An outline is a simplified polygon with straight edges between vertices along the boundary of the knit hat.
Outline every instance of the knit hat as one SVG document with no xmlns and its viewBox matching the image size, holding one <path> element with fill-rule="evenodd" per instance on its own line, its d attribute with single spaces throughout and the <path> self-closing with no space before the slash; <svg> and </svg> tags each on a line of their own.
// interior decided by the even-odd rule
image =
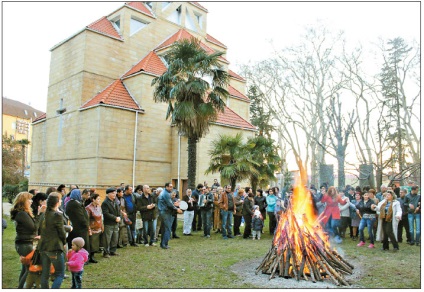
<svg viewBox="0 0 424 292">
<path fill-rule="evenodd" d="M 79 248 L 83 248 L 83 247 L 85 244 L 85 242 L 83 238 L 81 237 L 77 237 L 73 239 L 72 242 L 74 244 Z"/>
<path fill-rule="evenodd" d="M 106 190 L 106 194 L 108 194 L 112 192 L 116 191 L 116 189 L 112 187 L 111 187 L 107 189 Z"/>
</svg>

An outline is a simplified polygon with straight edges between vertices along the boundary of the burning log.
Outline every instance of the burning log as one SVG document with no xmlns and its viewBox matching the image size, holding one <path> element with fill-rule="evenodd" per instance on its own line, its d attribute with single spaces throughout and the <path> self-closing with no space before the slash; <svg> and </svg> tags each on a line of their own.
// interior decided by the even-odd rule
<svg viewBox="0 0 424 292">
<path fill-rule="evenodd" d="M 344 279 L 343 275 L 353 273 L 353 266 L 339 255 L 336 250 L 331 248 L 328 237 L 319 224 L 320 219 L 315 216 L 311 202 L 310 194 L 301 187 L 297 187 L 290 203 L 285 212 L 281 214 L 271 247 L 256 270 L 256 275 L 260 271 L 269 275 L 270 280 L 277 275 L 286 279 L 293 278 L 299 281 L 301 278 L 315 282 L 328 278 L 337 285 L 342 285 L 349 286 L 348 282 Z"/>
</svg>

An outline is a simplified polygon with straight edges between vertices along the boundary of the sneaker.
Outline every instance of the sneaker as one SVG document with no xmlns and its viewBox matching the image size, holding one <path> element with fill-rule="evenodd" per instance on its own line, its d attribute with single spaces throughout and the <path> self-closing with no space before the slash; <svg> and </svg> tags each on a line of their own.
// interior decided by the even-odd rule
<svg viewBox="0 0 424 292">
<path fill-rule="evenodd" d="M 359 247 L 366 245 L 364 244 L 366 243 L 362 241 L 361 240 L 359 244 L 356 245 Z"/>
<path fill-rule="evenodd" d="M 148 247 L 149 245 L 150 244 L 145 244 L 145 247 Z"/>
<path fill-rule="evenodd" d="M 258 237 L 257 240 L 260 240 L 260 237 Z"/>
<path fill-rule="evenodd" d="M 110 258 L 110 255 L 106 253 L 102 256 L 105 258 Z"/>
<path fill-rule="evenodd" d="M 342 238 L 341 240 L 340 236 L 336 236 L 335 239 L 334 239 L 337 244 L 341 244 L 342 242 Z"/>
<path fill-rule="evenodd" d="M 206 238 L 210 238 L 210 235 L 207 235 Z"/>
<path fill-rule="evenodd" d="M 256 240 L 256 238 L 252 238 L 252 240 Z"/>
<path fill-rule="evenodd" d="M 374 244 L 371 243 L 368 247 L 369 248 L 374 248 L 375 247 Z"/>
<path fill-rule="evenodd" d="M 119 254 L 114 252 L 111 252 L 110 255 L 113 256 L 119 256 Z"/>
<path fill-rule="evenodd" d="M 156 243 L 152 242 L 154 243 L 150 244 L 152 246 L 157 246 Z"/>
</svg>

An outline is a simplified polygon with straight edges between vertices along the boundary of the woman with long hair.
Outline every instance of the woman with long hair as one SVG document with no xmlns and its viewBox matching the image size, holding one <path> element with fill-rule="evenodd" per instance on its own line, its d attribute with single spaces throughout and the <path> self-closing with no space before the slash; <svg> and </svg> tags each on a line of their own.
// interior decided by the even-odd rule
<svg viewBox="0 0 424 292">
<path fill-rule="evenodd" d="M 47 198 L 47 194 L 42 192 L 39 192 L 35 194 L 32 199 L 32 202 L 31 206 L 33 214 L 37 214 L 38 210 L 38 209 L 41 205 L 45 205 L 46 203 Z"/>
<path fill-rule="evenodd" d="M 369 193 L 367 192 L 363 194 L 363 199 L 360 203 L 356 205 L 356 213 L 362 218 L 359 225 L 360 243 L 356 246 L 360 247 L 365 245 L 364 230 L 367 226 L 370 239 L 370 243 L 368 248 L 374 248 L 374 239 L 373 226 L 376 219 L 375 202 L 369 198 Z"/>
<path fill-rule="evenodd" d="M 41 276 L 41 289 L 49 289 L 49 277 L 51 264 L 53 264 L 55 270 L 52 288 L 59 289 L 64 279 L 65 261 L 64 253 L 66 242 L 66 234 L 62 214 L 58 210 L 61 203 L 58 194 L 54 192 L 50 194 L 47 200 L 47 209 L 41 227 L 41 236 L 39 244 L 39 248 L 41 256 L 41 264 L 43 268 Z"/>
<path fill-rule="evenodd" d="M 40 215 L 47 208 L 40 206 L 37 209 L 37 214 L 34 215 L 31 207 L 33 195 L 28 192 L 20 192 L 15 198 L 10 212 L 11 216 L 11 219 L 15 221 L 16 231 L 15 244 L 15 248 L 18 254 L 22 257 L 27 256 L 33 249 L 33 241 L 40 238 L 37 235 L 38 226 Z M 25 283 L 29 270 L 29 265 L 22 263 L 21 271 L 19 277 L 19 281 L 18 288 L 20 289 L 24 288 Z"/>
<path fill-rule="evenodd" d="M 220 213 L 219 203 L 223 190 L 223 188 L 219 186 L 215 189 L 213 186 L 212 188 L 212 192 L 214 196 L 214 200 L 213 205 L 214 205 L 213 218 L 213 230 L 215 230 L 215 233 L 221 233 L 221 229 L 222 221 Z"/>
<path fill-rule="evenodd" d="M 333 236 L 336 243 L 342 243 L 338 229 L 340 222 L 341 215 L 340 213 L 339 204 L 344 205 L 349 202 L 349 198 L 342 199 L 340 195 L 334 186 L 329 187 L 327 193 L 323 197 L 321 201 L 322 204 L 326 204 L 325 211 L 324 209 L 322 223 L 328 233 Z"/>
<path fill-rule="evenodd" d="M 104 229 L 103 223 L 102 216 L 101 202 L 99 194 L 95 193 L 91 197 L 91 202 L 86 208 L 88 215 L 90 224 L 89 225 L 89 237 L 90 237 L 89 241 L 90 247 L 89 262 L 94 263 L 98 262 L 94 259 L 94 253 L 99 251 L 100 243 L 100 236 Z"/>
</svg>

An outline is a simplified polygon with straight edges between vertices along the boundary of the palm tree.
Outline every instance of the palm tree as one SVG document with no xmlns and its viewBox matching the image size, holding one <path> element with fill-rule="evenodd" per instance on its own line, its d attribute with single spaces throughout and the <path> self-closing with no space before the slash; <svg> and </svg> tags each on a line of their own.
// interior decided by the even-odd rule
<svg viewBox="0 0 424 292">
<path fill-rule="evenodd" d="M 255 167 L 259 166 L 258 162 L 254 160 L 248 148 L 242 143 L 242 136 L 239 132 L 236 136 L 224 135 L 220 135 L 218 139 L 212 142 L 213 147 L 209 154 L 211 158 L 210 164 L 205 174 L 220 172 L 222 179 L 229 179 L 232 189 L 234 189 L 237 181 L 249 178 L 251 174 L 259 175 Z"/>
<path fill-rule="evenodd" d="M 218 111 L 223 111 L 225 103 L 223 101 L 229 94 L 225 88 L 229 81 L 229 76 L 227 72 L 223 70 L 221 65 L 218 60 L 223 53 L 219 52 L 208 54 L 201 48 L 200 41 L 192 37 L 190 40 L 182 40 L 174 43 L 165 58 L 169 66 L 164 74 L 152 80 L 152 86 L 156 85 L 154 92 L 154 98 L 155 102 L 168 102 L 167 119 L 171 118 L 171 122 L 177 126 L 180 133 L 188 137 L 188 187 L 194 189 L 196 181 L 196 162 L 197 142 L 209 131 L 209 122 L 216 120 Z M 207 79 L 211 80 L 209 83 Z"/>
<path fill-rule="evenodd" d="M 250 174 L 250 181 L 252 189 L 255 194 L 257 187 L 265 184 L 267 185 L 270 180 L 276 180 L 275 173 L 279 168 L 280 158 L 274 145 L 272 140 L 261 136 L 256 136 L 247 140 L 246 146 L 247 150 L 252 154 L 252 158 L 260 164 L 254 166 L 257 171 Z"/>
</svg>

